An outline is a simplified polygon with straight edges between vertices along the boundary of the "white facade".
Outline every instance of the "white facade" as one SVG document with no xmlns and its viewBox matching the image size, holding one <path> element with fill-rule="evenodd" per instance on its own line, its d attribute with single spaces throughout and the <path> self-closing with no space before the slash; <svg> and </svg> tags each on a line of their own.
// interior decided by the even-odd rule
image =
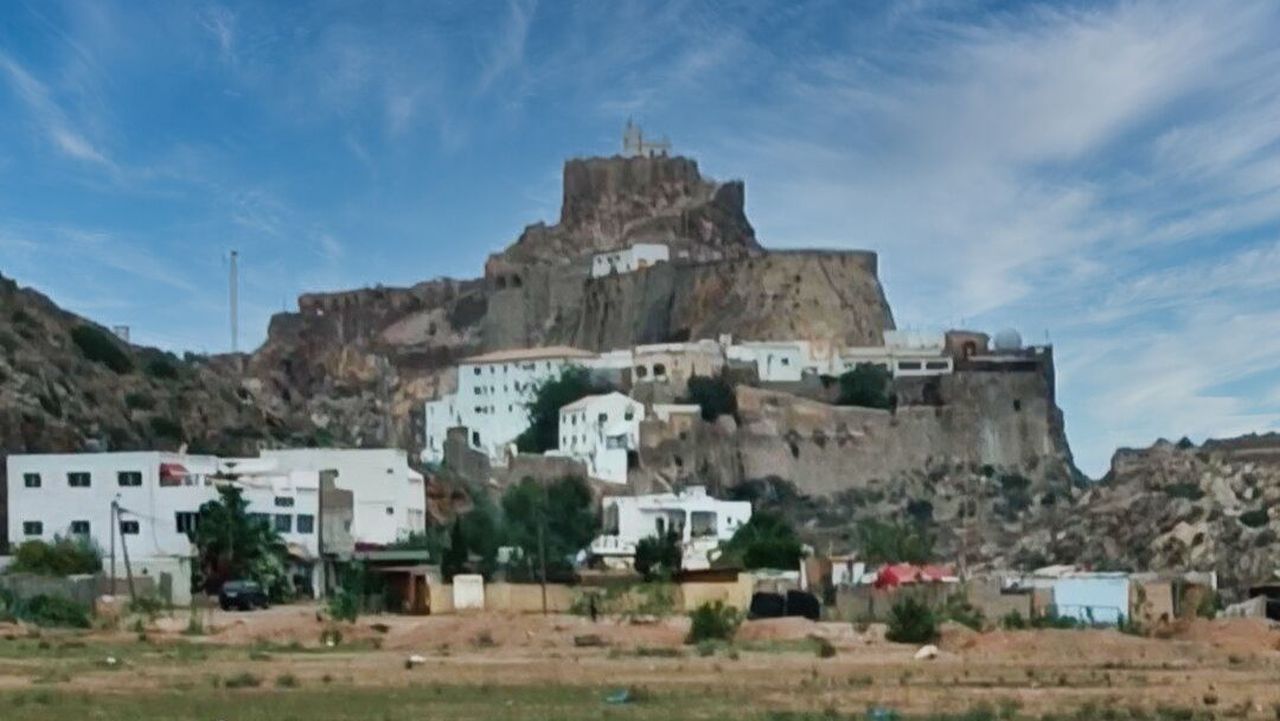
<svg viewBox="0 0 1280 721">
<path fill-rule="evenodd" d="M 357 543 L 384 545 L 390 544 L 411 534 L 424 532 L 426 524 L 426 498 L 424 477 L 409 467 L 406 452 L 396 449 L 309 449 L 264 450 L 261 454 L 263 460 L 274 461 L 280 470 L 290 472 L 306 471 L 315 474 L 327 470 L 336 470 L 335 487 L 353 492 L 353 521 L 350 533 Z"/>
<path fill-rule="evenodd" d="M 703 487 L 691 487 L 685 493 L 610 497 L 604 499 L 604 529 L 591 545 L 591 553 L 606 560 L 629 562 L 634 556 L 636 545 L 645 538 L 662 536 L 673 531 L 680 537 L 684 549 L 683 568 L 689 570 L 709 569 L 713 553 L 723 541 L 729 540 L 740 526 L 748 522 L 752 514 L 751 503 L 746 501 L 724 501 L 708 496 Z"/>
<path fill-rule="evenodd" d="M 806 368 L 812 372 L 822 372 L 813 361 L 809 346 L 806 341 L 782 341 L 778 342 L 748 342 L 731 345 L 726 349 L 726 355 L 730 360 L 751 363 L 756 366 L 759 379 L 766 382 L 793 382 L 801 380 Z"/>
<path fill-rule="evenodd" d="M 559 422 L 559 447 L 557 455 L 572 457 L 584 461 L 592 478 L 622 484 L 627 483 L 628 455 L 639 447 L 639 426 L 645 415 L 644 405 L 618 392 L 606 394 L 588 396 L 561 408 Z"/>
<path fill-rule="evenodd" d="M 622 249 L 595 254 L 592 259 L 591 274 L 593 278 L 604 277 L 613 274 L 624 274 L 648 267 L 661 262 L 668 262 L 670 258 L 670 248 L 665 244 L 638 243 Z"/>
<path fill-rule="evenodd" d="M 257 469 L 232 481 L 225 477 L 230 468 L 216 457 L 156 452 L 129 452 L 125 453 L 12 455 L 8 456 L 9 542 L 14 546 L 29 540 L 51 541 L 55 537 L 84 537 L 94 542 L 107 557 L 112 546 L 111 503 L 116 501 L 121 509 L 119 534 L 115 537 L 117 578 L 125 575 L 124 547 L 126 543 L 134 574 L 155 577 L 162 589 L 168 582 L 173 603 L 184 604 L 190 601 L 190 574 L 194 550 L 186 533 L 194 529 L 200 506 L 217 498 L 217 485 L 228 483 L 239 485 L 252 513 L 264 514 L 296 555 L 313 558 L 318 555 L 316 532 L 318 520 L 318 476 L 314 473 Z"/>
<path fill-rule="evenodd" d="M 558 377 L 565 369 L 575 365 L 585 366 L 598 357 L 593 353 L 569 347 L 549 347 L 497 352 L 466 359 L 458 367 L 458 387 L 456 392 L 425 404 L 425 446 L 422 456 L 424 461 L 435 463 L 442 461 L 448 428 L 465 426 L 470 447 L 486 453 L 494 464 L 505 465 L 513 442 L 528 426 L 527 404 L 532 401 L 534 389 L 540 382 Z"/>
</svg>

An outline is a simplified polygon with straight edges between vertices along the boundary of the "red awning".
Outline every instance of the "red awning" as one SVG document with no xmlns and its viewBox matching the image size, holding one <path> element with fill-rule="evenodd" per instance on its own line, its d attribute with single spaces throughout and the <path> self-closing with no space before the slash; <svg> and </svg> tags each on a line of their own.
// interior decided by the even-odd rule
<svg viewBox="0 0 1280 721">
<path fill-rule="evenodd" d="M 183 465 L 175 463 L 160 463 L 159 485 L 164 486 L 180 486 L 186 483 L 189 473 Z"/>
</svg>

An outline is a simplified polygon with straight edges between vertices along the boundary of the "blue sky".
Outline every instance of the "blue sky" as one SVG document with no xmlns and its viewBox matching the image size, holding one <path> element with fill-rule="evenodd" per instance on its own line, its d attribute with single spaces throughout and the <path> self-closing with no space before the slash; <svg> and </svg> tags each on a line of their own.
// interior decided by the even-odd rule
<svg viewBox="0 0 1280 721">
<path fill-rule="evenodd" d="M 485 255 L 511 242 L 525 223 L 557 217 L 561 163 L 568 156 L 613 153 L 628 115 L 671 140 L 714 177 L 746 180 L 749 215 L 766 246 L 873 248 L 900 326 L 1018 327 L 1029 340 L 1053 339 L 1068 433 L 1084 471 L 1099 476 L 1115 446 L 1280 429 L 1280 42 L 1280 6 L 1273 2 L 984 3 L 980 2 L 466 2 L 58 2 L 7 0 L 0 10 L 0 271 L 103 323 L 131 325 L 135 340 L 177 349 L 226 350 L 226 253 L 234 246 L 242 254 L 242 343 L 260 343 L 269 318 L 302 292 L 479 275 Z"/>
</svg>

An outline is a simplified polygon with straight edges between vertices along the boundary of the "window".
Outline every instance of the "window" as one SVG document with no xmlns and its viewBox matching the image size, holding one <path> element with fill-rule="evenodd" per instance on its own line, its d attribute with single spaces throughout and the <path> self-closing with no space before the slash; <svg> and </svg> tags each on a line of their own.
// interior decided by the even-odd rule
<svg viewBox="0 0 1280 721">
<path fill-rule="evenodd" d="M 314 532 L 314 516 L 310 514 L 299 514 L 297 517 L 297 532 L 300 534 L 310 534 Z"/>
<path fill-rule="evenodd" d="M 390 515 L 394 515 L 394 508 L 390 506 L 387 506 L 385 510 L 386 514 L 390 516 Z"/>
<path fill-rule="evenodd" d="M 666 366 L 662 363 L 656 363 L 653 367 L 653 372 L 655 377 L 665 377 L 666 373 Z"/>
<path fill-rule="evenodd" d="M 478 431 L 472 431 L 472 446 L 479 448 L 481 444 L 481 439 L 480 435 Z"/>
<path fill-rule="evenodd" d="M 199 513 L 193 512 L 184 512 L 180 511 L 175 513 L 175 522 L 177 532 L 183 534 L 190 534 L 195 532 L 198 526 Z"/>
<path fill-rule="evenodd" d="M 648 373 L 647 369 L 644 365 L 639 365 L 635 367 L 635 373 L 636 377 L 642 379 L 646 377 Z"/>
<path fill-rule="evenodd" d="M 295 499 L 291 497 L 274 497 L 274 503 L 275 507 L 288 508 L 295 506 Z"/>
<path fill-rule="evenodd" d="M 258 512 L 251 512 L 246 515 L 256 524 L 266 526 L 270 526 L 271 520 L 270 514 Z"/>
<path fill-rule="evenodd" d="M 1022 409 L 1022 405 L 1020 399 L 1013 399 L 1013 408 L 1015 412 L 1020 412 Z"/>
<path fill-rule="evenodd" d="M 23 534 L 29 536 L 40 536 L 43 532 L 43 524 L 38 521 L 28 521 L 23 523 Z"/>
<path fill-rule="evenodd" d="M 715 536 L 717 531 L 716 526 L 716 513 L 707 511 L 695 511 L 691 513 L 691 537 L 702 537 Z"/>
<path fill-rule="evenodd" d="M 926 369 L 933 370 L 947 370 L 948 364 L 944 361 L 931 361 L 926 363 Z"/>
<path fill-rule="evenodd" d="M 90 531 L 90 523 L 86 520 L 76 520 L 71 522 L 70 527 L 70 533 L 74 535 L 89 535 Z"/>
<path fill-rule="evenodd" d="M 898 362 L 898 370 L 919 370 L 922 368 L 922 364 L 919 362 Z"/>
<path fill-rule="evenodd" d="M 67 475 L 68 485 L 71 487 L 89 487 L 91 483 L 90 478 L 90 474 L 87 472 L 69 472 Z"/>
<path fill-rule="evenodd" d="M 789 366 L 790 362 L 790 359 L 786 357 L 782 357 L 784 358 L 781 358 L 781 365 L 785 366 Z"/>
<path fill-rule="evenodd" d="M 41 488 L 41 476 L 37 473 L 27 473 L 23 475 L 24 485 L 27 488 Z"/>
<path fill-rule="evenodd" d="M 117 473 L 118 485 L 122 487 L 140 487 L 142 484 L 142 473 L 138 471 L 121 471 Z"/>
<path fill-rule="evenodd" d="M 624 418 L 626 421 L 630 421 L 634 419 L 634 409 L 628 407 L 624 414 Z"/>
<path fill-rule="evenodd" d="M 477 366 L 477 367 L 474 368 L 474 375 L 480 376 L 481 372 L 482 372 L 481 368 Z"/>
<path fill-rule="evenodd" d="M 597 423 L 603 424 L 608 421 L 608 417 L 607 413 L 599 413 L 597 417 Z"/>
<path fill-rule="evenodd" d="M 121 520 L 119 524 L 120 532 L 123 535 L 137 535 L 139 532 L 139 522 L 136 520 Z"/>
<path fill-rule="evenodd" d="M 288 514 L 276 514 L 274 517 L 274 527 L 277 533 L 292 533 L 292 516 Z"/>
</svg>

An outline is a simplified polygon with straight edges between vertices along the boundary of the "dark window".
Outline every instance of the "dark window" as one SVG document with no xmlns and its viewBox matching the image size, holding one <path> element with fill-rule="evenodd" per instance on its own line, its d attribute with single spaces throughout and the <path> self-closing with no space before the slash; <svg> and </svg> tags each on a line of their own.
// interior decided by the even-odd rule
<svg viewBox="0 0 1280 721">
<path fill-rule="evenodd" d="M 74 535 L 89 535 L 90 531 L 90 523 L 86 520 L 77 520 L 70 523 L 70 533 Z"/>
<path fill-rule="evenodd" d="M 474 374 L 478 376 L 482 372 L 480 367 L 475 367 L 474 370 Z"/>
<path fill-rule="evenodd" d="M 142 484 L 142 473 L 138 471 L 122 471 L 117 473 L 118 485 L 122 487 L 140 487 Z"/>
<path fill-rule="evenodd" d="M 646 367 L 642 365 L 635 366 L 635 374 L 637 378 L 645 378 L 648 372 Z"/>
<path fill-rule="evenodd" d="M 666 366 L 662 363 L 655 363 L 653 367 L 654 377 L 665 377 L 666 373 Z"/>
<path fill-rule="evenodd" d="M 274 505 L 277 507 L 285 507 L 283 508 L 293 507 L 295 503 L 295 499 L 291 497 L 274 497 Z"/>
<path fill-rule="evenodd" d="M 309 514 L 299 514 L 297 517 L 297 532 L 300 534 L 310 534 L 314 532 L 314 516 Z"/>
<path fill-rule="evenodd" d="M 271 515 L 266 513 L 256 512 L 252 512 L 247 514 L 250 519 L 254 522 L 269 527 L 271 523 Z"/>
<path fill-rule="evenodd" d="M 120 533 L 123 535 L 137 535 L 139 532 L 139 522 L 135 520 L 120 520 Z"/>
<path fill-rule="evenodd" d="M 38 521 L 28 521 L 23 523 L 23 534 L 29 536 L 37 536 L 42 535 L 43 529 L 42 523 Z"/>
<path fill-rule="evenodd" d="M 191 534 L 197 529 L 198 525 L 199 514 L 195 512 L 180 512 L 175 513 L 176 529 L 178 533 L 187 534 Z"/>
<path fill-rule="evenodd" d="M 899 370 L 921 370 L 922 366 L 921 362 L 899 362 L 898 365 Z"/>
<path fill-rule="evenodd" d="M 599 413 L 597 418 L 597 422 L 601 424 L 606 423 L 608 419 L 607 413 Z"/>
<path fill-rule="evenodd" d="M 293 523 L 292 522 L 292 516 L 288 514 L 276 514 L 274 517 L 274 527 L 277 533 L 288 533 L 292 532 Z"/>
<path fill-rule="evenodd" d="M 481 444 L 481 440 L 480 435 L 478 431 L 472 431 L 472 445 L 478 448 Z"/>
<path fill-rule="evenodd" d="M 390 506 L 387 506 L 385 510 L 387 515 L 394 515 L 394 508 Z"/>
<path fill-rule="evenodd" d="M 41 488 L 41 476 L 37 473 L 27 473 L 23 475 L 24 481 L 24 486 L 27 488 Z"/>
<path fill-rule="evenodd" d="M 944 361 L 931 361 L 927 362 L 925 367 L 930 370 L 945 370 L 947 367 L 947 363 Z"/>
<path fill-rule="evenodd" d="M 1013 402 L 1013 409 L 1017 412 L 1021 411 L 1022 405 L 1020 399 L 1015 399 Z"/>
<path fill-rule="evenodd" d="M 67 475 L 68 483 L 70 487 L 89 487 L 91 483 L 89 472 L 69 472 Z"/>
</svg>

